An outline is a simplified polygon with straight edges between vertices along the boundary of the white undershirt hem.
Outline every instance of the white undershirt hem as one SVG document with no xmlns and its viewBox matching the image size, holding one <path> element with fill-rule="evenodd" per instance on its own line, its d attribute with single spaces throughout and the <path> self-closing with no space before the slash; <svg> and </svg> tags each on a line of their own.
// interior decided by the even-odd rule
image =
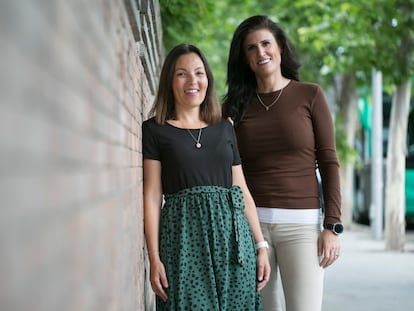
<svg viewBox="0 0 414 311">
<path fill-rule="evenodd" d="M 321 224 L 322 220 L 322 209 L 291 209 L 275 208 L 271 208 L 257 207 L 257 211 L 260 222 L 264 223 L 273 224 Z"/>
</svg>

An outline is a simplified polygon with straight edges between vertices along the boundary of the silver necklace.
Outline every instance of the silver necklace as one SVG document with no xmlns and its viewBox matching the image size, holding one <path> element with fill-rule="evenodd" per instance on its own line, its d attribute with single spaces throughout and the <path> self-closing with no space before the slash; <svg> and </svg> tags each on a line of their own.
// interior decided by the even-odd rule
<svg viewBox="0 0 414 311">
<path fill-rule="evenodd" d="M 195 138 L 190 130 L 191 129 L 187 129 L 188 132 L 196 144 L 195 145 L 196 148 L 199 149 L 202 147 L 202 146 L 200 142 L 202 130 L 202 128 L 199 129 L 198 137 L 197 139 Z"/>
<path fill-rule="evenodd" d="M 261 99 L 257 91 L 256 90 L 256 95 L 260 103 L 266 110 L 267 111 L 278 101 L 282 94 L 284 88 L 281 88 L 280 92 L 279 94 L 273 102 L 269 105 L 265 105 Z"/>
</svg>

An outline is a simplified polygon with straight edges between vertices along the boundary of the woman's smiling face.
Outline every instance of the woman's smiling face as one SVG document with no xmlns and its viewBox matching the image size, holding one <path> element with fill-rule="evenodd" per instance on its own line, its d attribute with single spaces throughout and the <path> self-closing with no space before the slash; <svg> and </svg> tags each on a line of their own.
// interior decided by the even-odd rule
<svg viewBox="0 0 414 311">
<path fill-rule="evenodd" d="M 174 76 L 172 85 L 175 101 L 175 105 L 187 106 L 188 107 L 193 107 L 201 105 L 205 98 L 208 86 L 208 80 L 203 61 L 201 59 L 196 53 L 189 53 L 181 56 L 177 59 L 174 70 Z"/>
<path fill-rule="evenodd" d="M 276 40 L 272 32 L 265 28 L 256 30 L 248 34 L 244 40 L 243 49 L 247 62 L 256 76 L 261 77 L 274 73 L 276 71 L 280 70 L 281 58 L 281 52 Z"/>
</svg>

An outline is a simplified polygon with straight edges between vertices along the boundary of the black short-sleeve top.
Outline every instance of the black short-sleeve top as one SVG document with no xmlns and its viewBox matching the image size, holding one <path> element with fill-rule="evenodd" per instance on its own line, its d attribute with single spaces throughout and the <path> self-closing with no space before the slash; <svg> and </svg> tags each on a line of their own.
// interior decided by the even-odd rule
<svg viewBox="0 0 414 311">
<path fill-rule="evenodd" d="M 206 127 L 202 128 L 200 140 L 201 148 L 196 148 L 196 140 L 199 134 L 199 129 L 189 129 L 195 138 L 189 134 L 188 130 L 176 127 L 168 123 L 162 125 L 156 123 L 154 117 L 143 122 L 142 129 L 143 159 L 149 159 L 161 161 L 161 173 L 163 192 L 165 194 L 171 194 L 184 189 L 196 186 L 219 186 L 229 188 L 232 186 L 232 166 L 241 164 L 234 128 L 228 121 L 224 120 Z"/>
</svg>

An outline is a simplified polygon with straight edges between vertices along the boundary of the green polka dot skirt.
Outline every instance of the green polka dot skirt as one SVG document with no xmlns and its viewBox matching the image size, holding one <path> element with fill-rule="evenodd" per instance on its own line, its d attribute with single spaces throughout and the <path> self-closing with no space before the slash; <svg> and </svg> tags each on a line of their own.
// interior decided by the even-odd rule
<svg viewBox="0 0 414 311">
<path fill-rule="evenodd" d="M 169 298 L 165 303 L 157 297 L 157 310 L 178 310 L 195 311 L 208 310 L 215 311 L 262 310 L 260 293 L 256 291 L 257 280 L 256 273 L 256 255 L 255 246 L 251 231 L 244 213 L 244 205 L 243 194 L 240 187 L 235 186 L 229 189 L 215 186 L 201 186 L 183 190 L 175 194 L 166 196 L 166 201 L 161 213 L 160 240 L 160 255 L 166 269 L 169 286 L 166 290 Z"/>
</svg>

